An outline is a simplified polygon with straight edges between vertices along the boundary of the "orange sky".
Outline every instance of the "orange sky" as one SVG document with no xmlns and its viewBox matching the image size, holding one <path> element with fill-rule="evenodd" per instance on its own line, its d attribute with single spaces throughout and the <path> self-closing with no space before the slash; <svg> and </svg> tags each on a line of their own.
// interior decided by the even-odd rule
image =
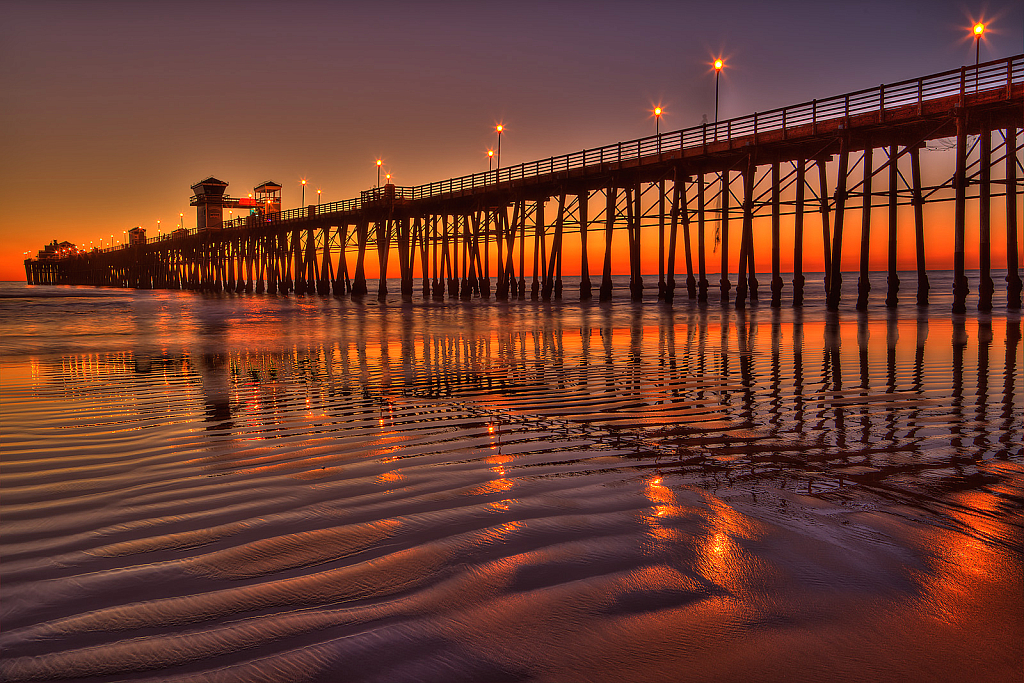
<svg viewBox="0 0 1024 683">
<path fill-rule="evenodd" d="M 654 134 L 653 106 L 662 105 L 661 132 L 698 125 L 704 117 L 726 119 L 974 64 L 975 50 L 969 27 L 980 18 L 989 26 L 980 47 L 981 61 L 1013 56 L 1024 43 L 1024 6 L 1013 0 L 998 0 L 974 11 L 957 0 L 867 1 L 862 11 L 850 12 L 848 5 L 807 0 L 694 2 L 571 0 L 502 4 L 394 1 L 384 13 L 377 4 L 254 0 L 244 6 L 225 2 L 126 3 L 115 1 L 7 0 L 0 28 L 0 182 L 6 190 L 0 214 L 0 280 L 23 280 L 23 259 L 53 239 L 93 245 L 136 226 L 172 230 L 183 212 L 186 227 L 196 226 L 189 186 L 210 174 L 229 182 L 228 193 L 240 197 L 266 179 L 282 183 L 284 209 L 300 206 L 300 179 L 307 178 L 307 204 L 321 187 L 325 202 L 352 198 L 375 184 L 377 157 L 398 185 L 412 186 L 486 170 L 497 123 L 505 123 L 501 153 L 503 167 Z M 946 266 L 949 218 L 929 216 L 929 266 Z M 953 172 L 944 152 L 921 154 L 927 182 L 941 182 Z M 856 268 L 858 212 L 852 209 L 843 267 Z M 806 269 L 820 268 L 812 218 L 808 219 Z M 645 239 L 644 269 L 656 273 L 656 240 Z M 995 200 L 993 248 L 1001 249 L 1002 210 Z M 711 60 L 725 57 L 717 101 Z M 603 243 L 595 240 L 590 257 L 598 270 Z M 767 250 L 758 245 L 758 268 L 768 269 Z M 882 251 L 874 251 L 874 268 L 883 267 Z M 576 260 L 566 257 L 564 271 L 570 273 Z M 708 258 L 710 273 L 717 269 L 718 258 Z"/>
</svg>

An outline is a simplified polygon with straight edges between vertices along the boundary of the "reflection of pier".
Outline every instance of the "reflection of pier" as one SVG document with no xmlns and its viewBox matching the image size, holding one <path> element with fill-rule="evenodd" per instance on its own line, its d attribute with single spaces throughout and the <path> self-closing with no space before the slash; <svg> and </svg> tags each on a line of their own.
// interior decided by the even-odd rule
<svg viewBox="0 0 1024 683">
<path fill-rule="evenodd" d="M 754 308 L 725 314 L 695 308 L 681 316 L 636 309 L 626 312 L 585 307 L 569 326 L 560 317 L 540 316 L 508 331 L 451 313 L 467 324 L 426 326 L 408 319 L 354 317 L 329 343 L 280 352 L 238 351 L 221 354 L 72 356 L 43 371 L 44 382 L 70 396 L 118 406 L 118 420 L 166 418 L 204 424 L 180 436 L 185 447 L 207 451 L 217 467 L 232 469 L 245 459 L 301 471 L 365 459 L 436 457 L 439 463 L 487 457 L 492 446 L 508 457 L 507 470 L 549 463 L 567 470 L 610 467 L 656 468 L 681 475 L 698 485 L 752 484 L 839 496 L 856 487 L 914 506 L 942 508 L 944 495 L 990 487 L 1001 477 L 1015 476 L 1022 435 L 1020 356 L 1022 324 L 1014 317 L 980 321 L 890 314 L 850 313 L 852 325 L 805 320 L 800 313 Z"/>
<path fill-rule="evenodd" d="M 28 282 L 284 293 L 367 294 L 365 252 L 375 249 L 380 273 L 397 257 L 403 296 L 412 296 L 419 278 L 424 297 L 490 298 L 492 276 L 497 299 L 561 297 L 564 234 L 580 234 L 580 297 L 593 296 L 587 241 L 592 226 L 604 227 L 604 257 L 598 297 L 611 298 L 613 232 L 626 228 L 631 298 L 641 300 L 645 287 L 641 275 L 642 236 L 657 231 L 659 300 L 673 300 L 681 248 L 687 297 L 707 301 L 708 228 L 713 228 L 720 259 L 721 300 L 743 305 L 756 299 L 754 219 L 766 218 L 771 231 L 771 304 L 782 305 L 781 216 L 793 215 L 794 269 L 791 298 L 797 306 L 803 299 L 804 220 L 812 211 L 820 216 L 828 307 L 839 307 L 842 254 L 848 209 L 860 209 L 860 277 L 857 307 L 867 307 L 872 207 L 887 207 L 888 280 L 885 303 L 895 307 L 899 294 L 898 263 L 898 206 L 912 204 L 918 302 L 927 303 L 928 291 L 923 207 L 928 202 L 953 201 L 954 311 L 965 311 L 968 292 L 965 272 L 967 200 L 977 187 L 981 281 L 977 308 L 990 310 L 994 291 L 991 275 L 991 201 L 1005 196 L 1008 307 L 1021 307 L 1017 230 L 1019 129 L 1024 126 L 1024 54 L 1011 58 L 749 116 L 416 187 L 387 185 L 350 200 L 280 212 L 259 210 L 250 216 L 223 223 L 219 193 L 196 190 L 201 231 L 139 241 L 124 248 L 25 262 Z M 921 177 L 920 149 L 930 140 L 955 137 L 954 167 L 945 182 L 927 187 Z M 738 249 L 730 245 L 732 221 L 740 222 Z M 731 259 L 738 255 L 736 283 L 730 279 Z M 378 296 L 387 294 L 387 280 L 380 280 Z"/>
</svg>

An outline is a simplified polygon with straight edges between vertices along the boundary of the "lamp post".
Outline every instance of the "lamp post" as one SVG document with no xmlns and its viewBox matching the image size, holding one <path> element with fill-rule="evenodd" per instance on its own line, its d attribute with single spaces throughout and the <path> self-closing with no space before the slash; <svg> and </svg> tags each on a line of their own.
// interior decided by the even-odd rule
<svg viewBox="0 0 1024 683">
<path fill-rule="evenodd" d="M 318 212 L 319 214 L 319 209 L 321 202 L 321 190 L 319 187 L 317 190 L 317 202 Z"/>
<path fill-rule="evenodd" d="M 183 213 L 180 212 L 179 214 L 180 222 L 180 226 L 183 230 L 184 228 Z"/>
<path fill-rule="evenodd" d="M 716 73 L 715 86 L 715 123 L 717 124 L 719 116 L 719 79 L 721 71 L 724 66 L 724 61 L 720 58 L 716 58 L 713 65 Z"/>
<path fill-rule="evenodd" d="M 494 154 L 494 150 L 492 149 L 488 149 L 487 154 L 489 162 L 489 171 L 491 171 L 492 170 Z"/>
<path fill-rule="evenodd" d="M 304 179 L 301 180 L 302 192 L 302 200 L 301 205 L 305 207 L 304 196 L 304 192 L 307 181 Z"/>
<path fill-rule="evenodd" d="M 161 221 L 159 220 L 157 220 L 158 233 L 158 237 L 162 236 L 161 235 Z"/>
<path fill-rule="evenodd" d="M 657 148 L 657 152 L 660 156 L 661 151 L 660 148 L 660 118 L 663 111 L 660 106 L 656 106 L 653 111 L 654 115 L 656 119 L 656 130 Z"/>
<path fill-rule="evenodd" d="M 985 23 L 978 21 L 973 27 L 973 34 L 975 39 L 976 47 L 975 81 L 975 90 L 978 91 L 978 69 L 980 58 L 980 41 L 986 28 Z"/>
<path fill-rule="evenodd" d="M 376 187 L 380 188 L 380 174 L 382 162 L 381 158 L 376 160 L 377 172 L 377 182 Z"/>
<path fill-rule="evenodd" d="M 496 125 L 497 137 L 497 151 L 496 166 L 500 171 L 500 159 L 501 135 L 505 127 L 501 124 Z"/>
</svg>

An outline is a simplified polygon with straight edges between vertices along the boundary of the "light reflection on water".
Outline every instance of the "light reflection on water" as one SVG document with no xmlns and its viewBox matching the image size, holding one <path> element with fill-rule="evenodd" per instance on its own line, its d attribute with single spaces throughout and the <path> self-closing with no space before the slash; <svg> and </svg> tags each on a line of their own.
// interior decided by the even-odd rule
<svg viewBox="0 0 1024 683">
<path fill-rule="evenodd" d="M 4 679 L 209 680 L 865 680 L 1003 680 L 1019 675 L 1024 655 L 1024 593 L 1020 577 L 1024 496 L 1021 320 L 1015 313 L 963 319 L 916 307 L 827 314 L 812 300 L 804 310 L 613 304 L 426 305 L 267 297 L 61 289 L 81 297 L 0 297 L 3 486 L 0 546 L 1 673 Z"/>
</svg>

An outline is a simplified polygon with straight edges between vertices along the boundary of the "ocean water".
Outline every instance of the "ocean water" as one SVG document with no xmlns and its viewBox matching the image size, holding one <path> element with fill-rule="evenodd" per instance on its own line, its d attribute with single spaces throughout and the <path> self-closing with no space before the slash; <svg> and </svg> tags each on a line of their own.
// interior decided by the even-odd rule
<svg viewBox="0 0 1024 683">
<path fill-rule="evenodd" d="M 627 302 L 622 281 L 612 304 L 580 303 L 571 279 L 562 302 L 467 303 L 267 296 L 0 285 L 0 681 L 1017 681 L 1024 670 L 1024 346 L 1019 312 L 1007 312 L 1000 273 L 993 313 L 950 315 L 949 273 L 932 274 L 932 307 L 914 306 L 914 275 L 903 274 L 903 302 L 894 312 L 884 308 L 884 274 L 874 274 L 874 302 L 866 314 L 853 311 L 856 274 L 846 275 L 843 311 L 828 314 L 812 277 L 805 307 L 771 310 L 763 277 L 760 304 L 741 310 L 678 299 L 672 307 Z"/>
</svg>

